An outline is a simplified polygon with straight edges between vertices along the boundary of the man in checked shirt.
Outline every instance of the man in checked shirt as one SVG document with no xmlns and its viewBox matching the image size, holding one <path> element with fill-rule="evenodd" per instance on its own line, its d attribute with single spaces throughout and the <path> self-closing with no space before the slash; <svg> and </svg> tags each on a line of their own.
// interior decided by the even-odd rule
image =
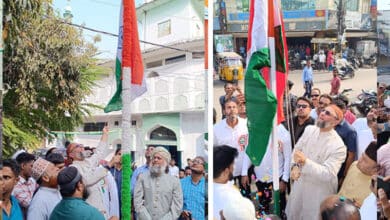
<svg viewBox="0 0 390 220">
<path fill-rule="evenodd" d="M 13 190 L 12 195 L 14 195 L 19 202 L 20 205 L 24 216 L 26 216 L 28 208 L 32 199 L 33 195 L 35 191 L 39 186 L 36 182 L 31 176 L 32 176 L 32 167 L 35 160 L 35 156 L 31 154 L 24 152 L 19 154 L 16 158 L 16 160 L 20 167 L 21 168 L 19 176 L 19 180 L 17 184 L 15 186 Z"/>
</svg>

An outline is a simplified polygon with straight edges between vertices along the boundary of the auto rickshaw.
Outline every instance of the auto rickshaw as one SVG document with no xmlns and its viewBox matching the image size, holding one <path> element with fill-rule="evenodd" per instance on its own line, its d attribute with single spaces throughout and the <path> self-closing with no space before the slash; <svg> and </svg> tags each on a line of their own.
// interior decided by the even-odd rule
<svg viewBox="0 0 390 220">
<path fill-rule="evenodd" d="M 216 53 L 216 62 L 218 75 L 220 80 L 223 80 L 231 82 L 236 82 L 243 79 L 243 70 L 242 57 L 238 54 L 234 52 L 224 52 L 220 53 Z"/>
</svg>

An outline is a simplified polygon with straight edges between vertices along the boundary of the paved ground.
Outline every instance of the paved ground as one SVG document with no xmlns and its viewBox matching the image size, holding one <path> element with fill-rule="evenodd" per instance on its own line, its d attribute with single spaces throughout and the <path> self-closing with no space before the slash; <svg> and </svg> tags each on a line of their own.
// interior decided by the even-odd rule
<svg viewBox="0 0 390 220">
<path fill-rule="evenodd" d="M 376 69 L 368 69 L 362 68 L 355 71 L 355 77 L 352 79 L 348 79 L 342 80 L 341 85 L 341 90 L 352 87 L 353 91 L 349 92 L 348 96 L 350 101 L 354 101 L 362 89 L 371 90 L 376 90 L 377 77 L 377 73 Z M 325 71 L 314 71 L 313 75 L 314 79 L 314 87 L 320 88 L 322 93 L 330 93 L 330 82 L 332 78 L 332 73 Z M 217 112 L 217 121 L 221 119 L 221 109 L 218 98 L 225 93 L 223 88 L 224 82 L 217 79 L 215 79 L 213 83 L 214 85 L 213 95 L 214 99 L 214 103 L 213 105 Z M 302 81 L 302 70 L 297 70 L 289 72 L 289 79 L 295 83 L 292 89 L 292 93 L 298 96 L 303 95 L 304 91 Z M 239 85 L 242 89 L 244 86 L 244 80 L 239 81 Z M 390 76 L 386 76 L 389 77 L 390 80 Z"/>
</svg>

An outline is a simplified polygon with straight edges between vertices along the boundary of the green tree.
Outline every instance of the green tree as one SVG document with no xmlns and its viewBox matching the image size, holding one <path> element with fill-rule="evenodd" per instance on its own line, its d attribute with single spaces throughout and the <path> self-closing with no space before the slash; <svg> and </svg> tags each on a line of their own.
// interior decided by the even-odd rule
<svg viewBox="0 0 390 220">
<path fill-rule="evenodd" d="M 97 51 L 93 44 L 87 42 L 83 39 L 82 31 L 65 23 L 53 10 L 50 5 L 51 1 L 47 0 L 26 0 L 22 1 L 4 1 L 4 15 L 3 19 L 4 29 L 4 68 L 3 72 L 4 80 L 4 86 L 7 91 L 4 97 L 4 129 L 3 138 L 4 154 L 9 155 L 19 148 L 35 148 L 39 146 L 43 138 L 47 136 L 48 131 L 55 130 L 71 131 L 81 123 L 84 115 L 89 114 L 89 108 L 94 105 L 82 103 L 84 97 L 90 93 L 95 80 L 106 70 L 96 65 L 97 60 L 93 58 Z M 65 112 L 69 112 L 71 117 L 65 117 Z"/>
</svg>

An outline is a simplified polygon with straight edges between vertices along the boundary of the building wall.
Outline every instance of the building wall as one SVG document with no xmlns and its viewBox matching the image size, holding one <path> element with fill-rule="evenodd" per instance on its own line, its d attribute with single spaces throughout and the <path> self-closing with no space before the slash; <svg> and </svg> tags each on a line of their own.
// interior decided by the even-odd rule
<svg viewBox="0 0 390 220">
<path fill-rule="evenodd" d="M 169 1 L 159 0 L 152 3 L 156 5 L 151 7 L 151 3 L 149 3 L 142 5 L 137 9 L 138 24 L 142 34 L 140 34 L 140 40 L 166 45 L 176 42 L 180 42 L 203 38 L 204 33 L 203 26 L 203 2 L 198 0 L 173 0 Z M 152 48 L 156 48 L 156 46 L 141 43 L 141 50 L 147 50 Z M 163 24 L 165 21 L 165 29 Z M 168 25 L 169 21 L 171 25 Z M 160 27 L 160 33 L 159 30 L 159 25 Z"/>
</svg>

